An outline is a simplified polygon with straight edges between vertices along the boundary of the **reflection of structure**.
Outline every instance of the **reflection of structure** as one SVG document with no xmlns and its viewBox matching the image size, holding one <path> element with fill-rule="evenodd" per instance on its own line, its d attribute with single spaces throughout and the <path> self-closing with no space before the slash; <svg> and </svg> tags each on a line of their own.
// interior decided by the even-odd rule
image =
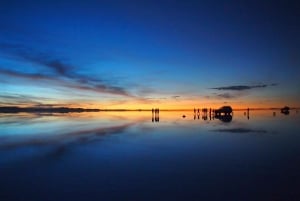
<svg viewBox="0 0 300 201">
<path fill-rule="evenodd" d="M 155 122 L 153 121 L 158 122 L 159 122 L 159 108 L 154 108 L 156 109 L 152 109 L 152 122 Z"/>
<path fill-rule="evenodd" d="M 200 117 L 200 110 L 198 107 L 197 111 L 195 107 L 194 110 L 194 120 L 196 120 L 196 116 L 198 120 Z"/>
<path fill-rule="evenodd" d="M 247 112 L 247 118 L 249 121 L 249 111 L 250 109 L 248 107 Z"/>
<path fill-rule="evenodd" d="M 216 110 L 214 109 L 208 108 L 210 109 L 204 108 L 202 108 L 199 112 L 199 109 L 194 108 L 194 120 L 199 119 L 200 119 L 200 112 L 201 112 L 202 118 L 205 122 L 206 121 L 208 120 L 208 117 L 210 121 L 215 119 L 215 118 L 220 120 L 224 122 L 228 122 L 232 121 L 232 115 L 233 111 L 231 107 L 229 106 L 224 106 Z M 248 112 L 248 119 L 249 117 L 249 110 Z M 246 116 L 246 113 L 245 114 Z"/>
<path fill-rule="evenodd" d="M 215 118 L 220 120 L 224 122 L 231 122 L 232 120 L 232 115 L 230 114 L 228 115 L 223 115 L 215 116 Z"/>
<path fill-rule="evenodd" d="M 287 106 L 286 106 L 281 109 L 281 113 L 282 113 L 286 115 L 290 114 L 289 113 L 289 109 L 291 109 Z"/>
<path fill-rule="evenodd" d="M 215 118 L 220 120 L 224 122 L 231 122 L 232 120 L 232 108 L 229 106 L 225 106 L 221 107 L 221 108 L 214 111 L 214 116 Z M 249 115 L 249 110 L 248 113 Z"/>
<path fill-rule="evenodd" d="M 202 111 L 202 118 L 203 120 L 207 120 L 208 118 L 207 119 L 208 115 L 207 117 L 208 112 L 207 108 L 203 108 Z"/>
</svg>

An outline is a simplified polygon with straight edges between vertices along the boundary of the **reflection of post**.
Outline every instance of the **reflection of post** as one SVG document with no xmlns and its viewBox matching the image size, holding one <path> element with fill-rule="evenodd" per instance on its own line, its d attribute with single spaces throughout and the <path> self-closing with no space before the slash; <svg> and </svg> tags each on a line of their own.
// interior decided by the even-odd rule
<svg viewBox="0 0 300 201">
<path fill-rule="evenodd" d="M 274 118 L 276 116 L 276 112 L 274 110 L 273 114 Z"/>
<path fill-rule="evenodd" d="M 200 117 L 200 109 L 198 108 L 199 109 L 194 108 L 194 120 L 201 118 Z"/>
<path fill-rule="evenodd" d="M 154 109 L 152 107 L 152 122 L 154 122 Z"/>
<path fill-rule="evenodd" d="M 155 108 L 154 113 L 154 120 L 155 122 L 159 122 L 159 108 Z M 152 119 L 153 121 L 153 118 Z"/>
<path fill-rule="evenodd" d="M 247 110 L 247 117 L 249 121 L 249 107 Z"/>
<path fill-rule="evenodd" d="M 203 108 L 202 111 L 202 118 L 203 120 L 207 120 L 207 112 L 208 112 L 207 108 Z"/>
</svg>

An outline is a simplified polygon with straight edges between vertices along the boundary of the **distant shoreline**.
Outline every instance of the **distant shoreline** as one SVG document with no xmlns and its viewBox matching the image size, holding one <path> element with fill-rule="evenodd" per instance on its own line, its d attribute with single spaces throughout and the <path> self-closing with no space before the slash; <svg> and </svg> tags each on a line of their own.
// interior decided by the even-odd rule
<svg viewBox="0 0 300 201">
<path fill-rule="evenodd" d="M 71 113 L 92 112 L 134 112 L 152 111 L 152 109 L 95 109 L 75 108 L 71 108 L 63 107 L 53 108 L 33 107 L 0 107 L 0 113 Z M 192 109 L 160 109 L 160 111 L 171 111 L 169 112 L 176 111 L 194 111 L 193 107 Z M 249 109 L 249 110 L 255 111 L 253 110 L 279 110 L 282 108 L 250 108 Z M 248 108 L 238 108 L 240 109 L 233 109 L 233 111 L 243 111 L 248 110 L 248 109 Z M 291 110 L 296 109 L 300 109 L 299 107 L 290 108 Z"/>
<path fill-rule="evenodd" d="M 53 108 L 33 107 L 0 107 L 0 113 L 69 113 L 74 112 L 72 113 L 89 112 L 98 112 L 101 110 L 97 109 L 93 109 L 75 108 L 69 108 L 65 107 Z"/>
</svg>

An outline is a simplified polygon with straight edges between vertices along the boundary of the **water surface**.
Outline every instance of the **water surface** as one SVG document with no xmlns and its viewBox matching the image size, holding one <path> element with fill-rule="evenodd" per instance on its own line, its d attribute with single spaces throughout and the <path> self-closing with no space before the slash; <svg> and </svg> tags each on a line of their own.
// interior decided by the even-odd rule
<svg viewBox="0 0 300 201">
<path fill-rule="evenodd" d="M 55 114 L 0 114 L 0 200 L 225 200 L 299 200 L 300 172 L 300 116 L 294 109 L 287 115 L 267 110 L 269 111 L 250 111 L 249 119 L 245 111 L 235 111 L 231 121 L 223 120 L 196 115 L 192 112 L 167 112 L 161 111 L 156 118 L 149 112 L 110 112 Z"/>
</svg>

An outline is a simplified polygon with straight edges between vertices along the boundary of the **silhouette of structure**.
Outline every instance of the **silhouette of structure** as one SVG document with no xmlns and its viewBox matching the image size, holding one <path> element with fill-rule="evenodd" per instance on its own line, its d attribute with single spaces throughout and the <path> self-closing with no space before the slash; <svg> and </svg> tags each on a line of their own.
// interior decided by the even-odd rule
<svg viewBox="0 0 300 201">
<path fill-rule="evenodd" d="M 215 110 L 215 116 L 226 115 L 231 115 L 233 110 L 232 110 L 231 106 L 224 106 L 219 109 Z"/>
<path fill-rule="evenodd" d="M 215 119 L 215 118 L 220 120 L 224 122 L 228 122 L 232 121 L 232 115 L 233 111 L 231 107 L 229 106 L 224 106 L 218 109 L 206 108 L 199 109 L 195 108 L 194 109 L 194 120 L 199 119 L 200 119 L 200 111 L 202 116 L 201 119 L 203 119 L 205 121 L 209 120 L 210 121 Z M 246 116 L 246 111 L 245 114 Z"/>
<path fill-rule="evenodd" d="M 152 108 L 152 122 L 159 122 L 159 108 L 154 108 L 156 109 Z"/>
<path fill-rule="evenodd" d="M 195 118 L 200 119 L 200 109 L 198 108 L 199 109 L 194 108 L 194 120 L 195 120 L 197 119 Z"/>
<path fill-rule="evenodd" d="M 214 110 L 214 116 L 215 118 L 220 120 L 224 122 L 231 122 L 232 120 L 232 115 L 233 111 L 231 107 L 232 106 L 224 106 L 216 110 Z"/>
<path fill-rule="evenodd" d="M 286 106 L 281 109 L 281 113 L 282 113 L 286 115 L 290 114 L 289 113 L 290 108 L 287 106 Z"/>
</svg>

